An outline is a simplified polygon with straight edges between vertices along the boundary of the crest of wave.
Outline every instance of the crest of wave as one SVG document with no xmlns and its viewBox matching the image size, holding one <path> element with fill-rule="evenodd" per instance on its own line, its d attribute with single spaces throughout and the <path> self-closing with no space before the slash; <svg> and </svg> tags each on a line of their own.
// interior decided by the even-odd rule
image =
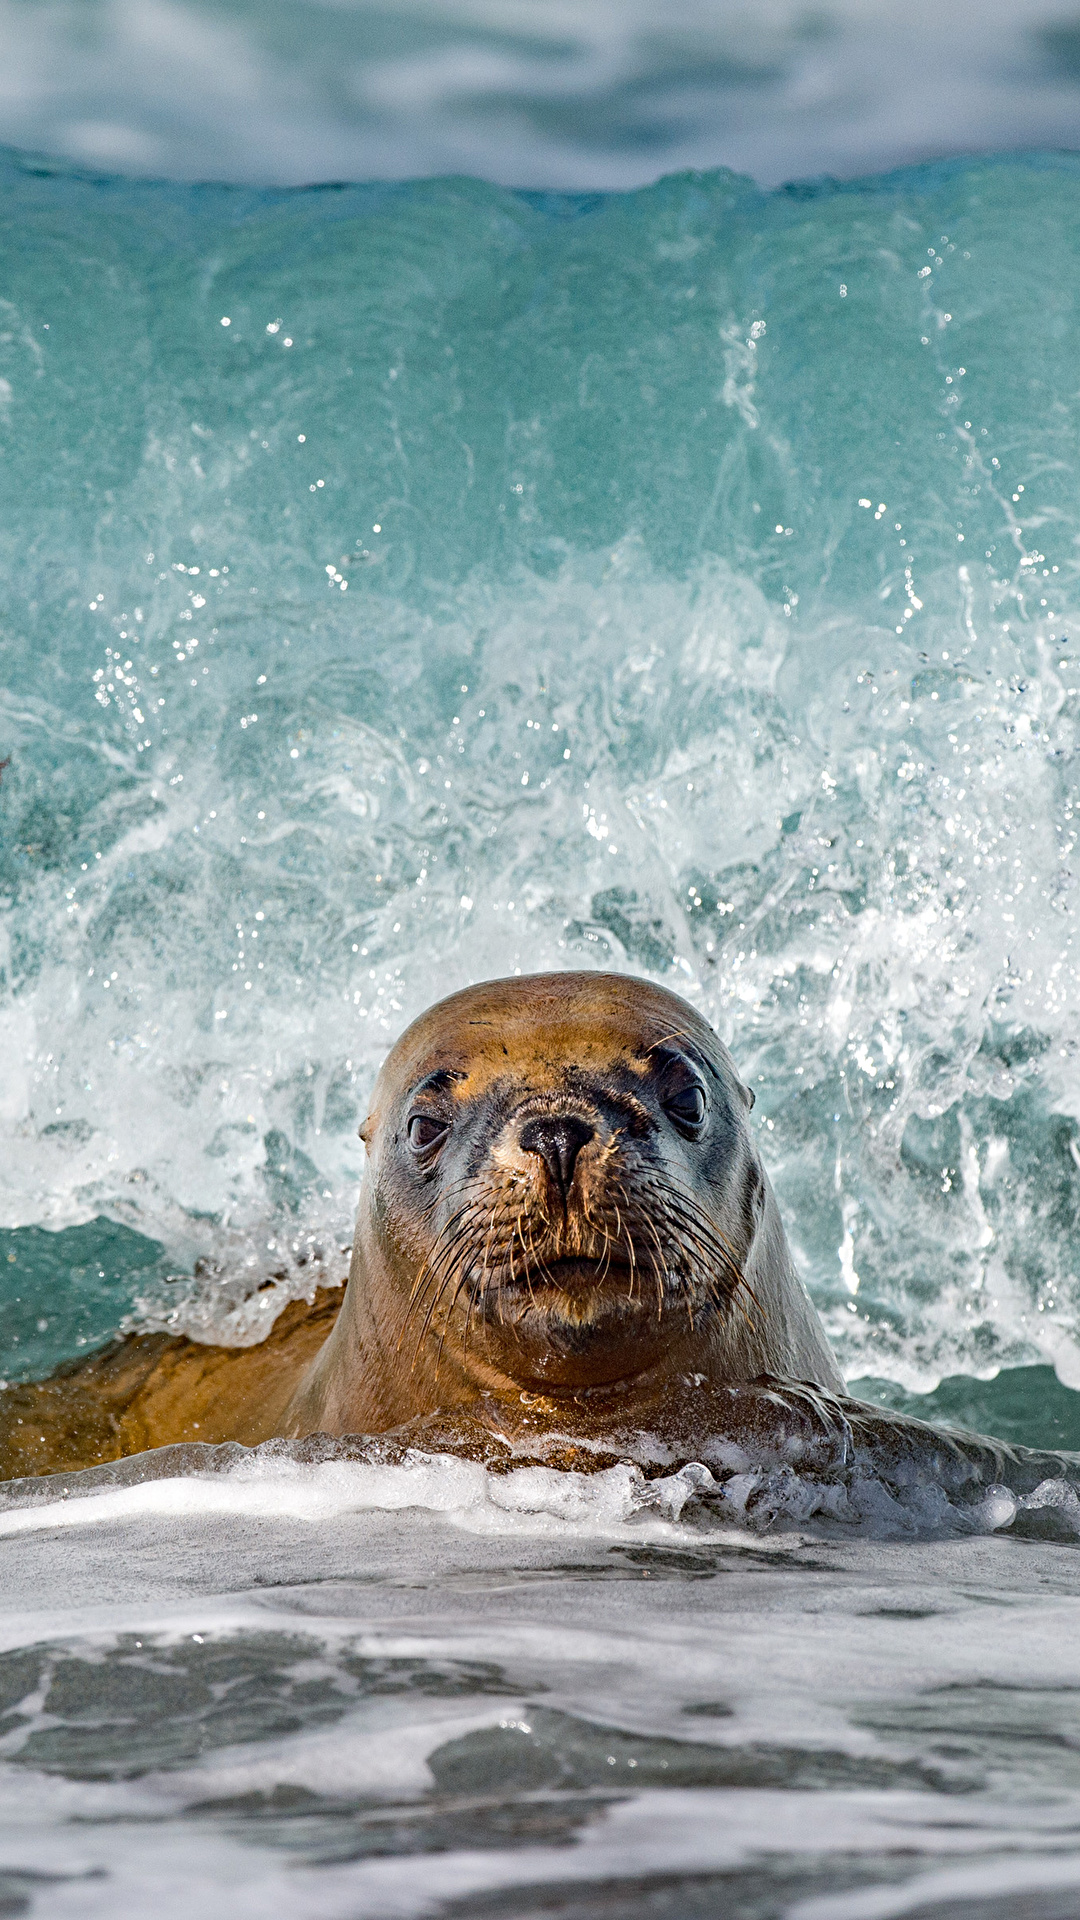
<svg viewBox="0 0 1080 1920">
<path fill-rule="evenodd" d="M 59 1223 L 103 1211 L 163 1240 L 190 1276 L 141 1300 L 137 1322 L 253 1339 L 284 1300 L 311 1287 L 310 1248 L 345 1244 L 361 1165 L 356 1130 L 379 1060 L 408 1017 L 454 986 L 498 973 L 590 964 L 647 973 L 684 991 L 715 1021 L 759 1095 L 755 1118 L 798 1257 L 850 1374 L 885 1373 L 914 1386 L 1041 1356 L 1080 1385 L 1075 1244 L 1077 984 L 1070 938 L 1075 672 L 1038 618 L 1016 619 L 1020 587 L 964 566 L 922 582 L 918 649 L 868 605 L 845 619 L 768 599 L 752 581 L 716 561 L 680 582 L 656 572 L 633 540 L 595 556 L 567 555 L 553 576 L 478 574 L 452 595 L 334 605 L 314 618 L 306 646 L 278 654 L 253 726 L 251 676 L 271 647 L 276 609 L 221 633 L 208 690 L 172 696 L 171 734 L 135 763 L 103 729 L 94 831 L 103 856 L 72 906 L 65 870 L 40 880 L 25 923 L 39 932 L 39 963 L 6 1015 L 26 1076 L 12 1092 L 11 1219 Z"/>
</svg>

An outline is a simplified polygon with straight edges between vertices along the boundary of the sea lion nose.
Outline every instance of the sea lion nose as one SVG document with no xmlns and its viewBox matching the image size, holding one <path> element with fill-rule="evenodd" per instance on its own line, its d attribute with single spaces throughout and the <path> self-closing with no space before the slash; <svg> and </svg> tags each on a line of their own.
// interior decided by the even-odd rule
<svg viewBox="0 0 1080 1920">
<path fill-rule="evenodd" d="M 564 1201 L 569 1193 L 577 1158 L 581 1150 L 595 1135 L 595 1127 L 588 1121 L 576 1115 L 540 1115 L 529 1119 L 522 1128 L 519 1137 L 521 1149 L 538 1155 L 544 1162 Z"/>
</svg>

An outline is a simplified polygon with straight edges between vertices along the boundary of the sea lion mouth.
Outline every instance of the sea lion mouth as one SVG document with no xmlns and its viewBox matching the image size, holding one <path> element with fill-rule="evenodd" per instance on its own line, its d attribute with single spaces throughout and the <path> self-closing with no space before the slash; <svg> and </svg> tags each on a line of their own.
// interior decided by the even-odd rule
<svg viewBox="0 0 1080 1920">
<path fill-rule="evenodd" d="M 686 1313 L 692 1326 L 701 1312 L 723 1311 L 744 1281 L 737 1259 L 720 1231 L 688 1193 L 672 1181 L 638 1176 L 623 1166 L 600 1187 L 569 1195 L 570 1206 L 553 1219 L 549 1196 L 523 1193 L 516 1180 L 469 1182 L 461 1187 L 413 1287 L 407 1319 L 415 1319 L 421 1344 L 434 1323 L 444 1346 L 456 1307 L 463 1354 L 471 1334 L 505 1325 L 560 1323 L 621 1326 L 641 1316 L 662 1322 L 672 1311 Z"/>
<path fill-rule="evenodd" d="M 624 1256 L 617 1258 L 574 1255 L 547 1259 L 539 1258 L 531 1264 L 526 1274 L 517 1276 L 512 1284 L 518 1289 L 531 1289 L 535 1293 L 545 1289 L 575 1294 L 613 1287 L 626 1292 L 632 1288 L 635 1272 L 650 1271 L 645 1256 L 635 1267 Z"/>
<path fill-rule="evenodd" d="M 399 1335 L 399 1350 L 411 1348 L 410 1368 L 416 1369 L 426 1346 L 432 1357 L 434 1394 L 441 1365 L 464 1371 L 494 1369 L 512 1383 L 588 1387 L 637 1376 L 675 1336 L 692 1338 L 727 1309 L 745 1281 L 733 1247 L 687 1183 L 663 1169 L 639 1164 L 621 1147 L 588 1166 L 585 1179 L 567 1179 L 558 1205 L 550 1182 L 537 1182 L 529 1168 L 490 1160 L 438 1196 L 441 1224 L 433 1222 L 429 1249 L 413 1280 Z"/>
</svg>

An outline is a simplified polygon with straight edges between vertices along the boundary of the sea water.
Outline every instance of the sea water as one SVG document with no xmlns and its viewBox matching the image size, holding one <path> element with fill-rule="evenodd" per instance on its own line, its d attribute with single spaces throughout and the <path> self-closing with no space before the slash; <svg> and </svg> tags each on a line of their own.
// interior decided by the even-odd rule
<svg viewBox="0 0 1080 1920">
<path fill-rule="evenodd" d="M 590 1476 L 525 1469 L 494 1476 L 472 1462 L 414 1454 L 395 1466 L 277 1456 L 156 1480 L 102 1487 L 0 1513 L 4 1605 L 0 1628 L 0 1894 L 9 1913 L 83 1920 L 290 1915 L 329 1920 L 429 1915 L 515 1920 L 883 1920 L 1072 1920 L 1080 1906 L 1078 1582 L 1074 1547 L 998 1537 L 875 1539 L 850 1529 L 754 1532 L 697 1512 L 686 1484 L 645 1501 L 623 1467 Z"/>
<path fill-rule="evenodd" d="M 688 175 L 624 197 L 523 195 L 465 180 L 296 192 L 123 184 L 5 160 L 0 220 L 0 536 L 5 584 L 0 800 L 3 1377 L 32 1378 L 132 1327 L 254 1342 L 286 1301 L 343 1276 L 363 1150 L 355 1136 L 378 1064 L 408 1018 L 446 990 L 495 973 L 596 966 L 647 974 L 680 990 L 718 1026 L 757 1095 L 754 1120 L 799 1265 L 856 1390 L 1040 1444 L 1077 1444 L 1080 1331 L 1076 902 L 1078 162 L 1050 157 L 944 166 L 855 185 L 763 192 L 731 174 Z M 1080 1904 L 1072 1663 L 1077 1591 L 1066 1490 L 1028 1514 L 993 1498 L 975 1526 L 930 1503 L 900 1533 L 791 1495 L 721 1513 L 694 1489 L 659 1506 L 623 1475 L 529 1479 L 421 1457 L 404 1494 L 372 1465 L 265 1458 L 17 1504 L 3 1516 L 5 1847 L 13 1912 L 746 1914 L 1073 1914 Z"/>
</svg>

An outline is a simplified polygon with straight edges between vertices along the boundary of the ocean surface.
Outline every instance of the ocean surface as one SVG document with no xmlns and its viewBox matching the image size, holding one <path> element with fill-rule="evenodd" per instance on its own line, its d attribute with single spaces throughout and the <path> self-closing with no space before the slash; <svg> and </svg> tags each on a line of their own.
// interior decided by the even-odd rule
<svg viewBox="0 0 1080 1920">
<path fill-rule="evenodd" d="M 356 1133 L 377 1066 L 409 1016 L 469 979 L 557 967 L 625 968 L 673 985 L 713 1019 L 757 1094 L 754 1121 L 796 1255 L 854 1392 L 1032 1445 L 1080 1449 L 1080 995 L 1077 973 L 1080 160 L 1059 155 L 944 163 L 864 181 L 767 191 L 732 173 L 685 174 L 625 195 L 524 193 L 467 179 L 300 191 L 122 182 L 9 155 L 0 164 L 0 1166 L 0 1362 L 5 1380 L 32 1378 L 132 1327 L 254 1342 L 286 1301 L 343 1276 L 363 1152 Z M 976 1514 L 923 1487 L 913 1507 L 825 1507 L 749 1463 L 743 1510 L 719 1514 L 688 1484 L 649 1494 L 624 1466 L 588 1477 L 416 1456 L 397 1468 L 284 1454 L 18 1499 L 0 1513 L 0 1866 L 6 1911 L 40 1916 L 478 1914 L 818 1920 L 1072 1920 L 1080 1909 L 1076 1505 L 1062 1480 L 1029 1509 L 992 1488 Z"/>
<path fill-rule="evenodd" d="M 623 1467 L 590 1476 L 532 1468 L 495 1475 L 468 1461 L 416 1455 L 395 1466 L 279 1458 L 108 1488 L 0 1511 L 0 1895 L 6 1913 L 41 1920 L 277 1920 L 406 1920 L 892 1920 L 1073 1920 L 1080 1909 L 1080 1560 L 1065 1530 L 1024 1538 L 736 1526 L 695 1510 L 688 1486 L 652 1481 L 652 1499 Z"/>
</svg>

